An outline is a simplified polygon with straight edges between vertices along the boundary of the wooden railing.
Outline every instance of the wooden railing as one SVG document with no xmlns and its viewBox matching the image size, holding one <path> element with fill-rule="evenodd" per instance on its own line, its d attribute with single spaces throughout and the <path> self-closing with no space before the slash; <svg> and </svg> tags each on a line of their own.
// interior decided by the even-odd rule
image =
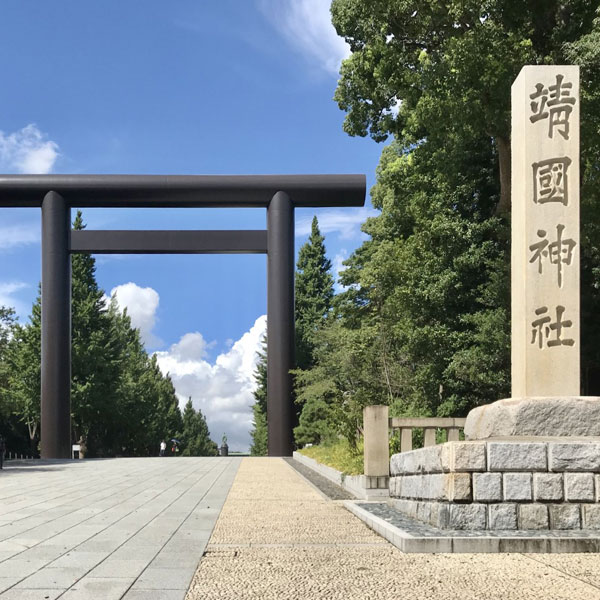
<svg viewBox="0 0 600 600">
<path fill-rule="evenodd" d="M 464 428 L 466 418 L 445 418 L 441 417 L 423 418 L 401 417 L 393 417 L 389 419 L 389 427 L 392 436 L 399 431 L 400 437 L 400 452 L 405 452 L 413 449 L 413 429 L 423 429 L 423 446 L 426 447 L 436 445 L 437 431 L 441 430 L 445 431 L 444 441 L 458 441 L 460 438 L 460 430 Z"/>
</svg>

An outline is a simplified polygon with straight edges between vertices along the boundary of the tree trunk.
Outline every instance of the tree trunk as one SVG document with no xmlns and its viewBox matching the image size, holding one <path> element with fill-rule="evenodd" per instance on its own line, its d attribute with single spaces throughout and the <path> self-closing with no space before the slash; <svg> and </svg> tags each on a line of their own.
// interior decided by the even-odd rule
<svg viewBox="0 0 600 600">
<path fill-rule="evenodd" d="M 500 191 L 500 199 L 496 207 L 496 215 L 508 214 L 511 210 L 511 155 L 510 140 L 503 137 L 496 137 L 495 141 L 499 159 Z"/>
</svg>

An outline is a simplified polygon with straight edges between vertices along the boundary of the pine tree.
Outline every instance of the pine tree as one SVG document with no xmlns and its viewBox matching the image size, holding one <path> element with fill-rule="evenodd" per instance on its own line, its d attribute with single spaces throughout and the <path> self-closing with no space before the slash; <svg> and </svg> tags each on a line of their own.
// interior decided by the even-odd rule
<svg viewBox="0 0 600 600">
<path fill-rule="evenodd" d="M 315 405 L 316 397 L 312 394 L 303 393 L 304 372 L 314 367 L 316 360 L 316 350 L 321 332 L 331 308 L 334 295 L 331 262 L 326 256 L 324 239 L 319 230 L 317 216 L 312 220 L 311 233 L 307 242 L 300 248 L 295 281 L 296 366 L 296 420 L 295 435 L 297 443 L 317 442 L 325 438 L 329 427 L 322 418 L 328 404 L 319 400 L 319 406 Z"/>
<path fill-rule="evenodd" d="M 251 432 L 252 441 L 250 452 L 252 456 L 266 456 L 268 449 L 267 412 L 267 338 L 265 335 L 262 340 L 262 351 L 258 353 L 259 359 L 254 373 L 254 377 L 256 384 L 256 388 L 253 394 L 256 402 L 252 405 L 253 414 L 253 428 Z"/>
<path fill-rule="evenodd" d="M 121 455 L 138 456 L 155 455 L 161 437 L 177 434 L 183 428 L 176 394 L 170 379 L 162 375 L 155 357 L 150 358 L 144 349 L 139 330 L 133 328 L 126 311 L 120 311 L 114 299 L 107 305 L 95 277 L 95 259 L 87 255 L 73 255 L 72 260 L 72 381 L 71 390 L 72 436 L 74 442 L 82 439 L 88 457 Z M 14 333 L 9 345 L 8 362 L 10 366 L 9 385 L 9 399 L 14 411 L 28 427 L 31 449 L 35 452 L 39 437 L 40 407 L 41 313 L 41 299 L 38 294 L 28 325 L 14 327 Z M 84 229 L 81 212 L 77 212 L 74 229 Z"/>
<path fill-rule="evenodd" d="M 307 242 L 300 248 L 295 279 L 295 313 L 296 335 L 296 364 L 299 369 L 309 369 L 314 363 L 314 357 L 315 337 L 319 328 L 330 309 L 334 293 L 333 286 L 333 278 L 331 274 L 331 262 L 326 256 L 324 239 L 319 230 L 317 216 L 312 220 L 311 233 Z"/>
<path fill-rule="evenodd" d="M 182 439 L 183 449 L 182 456 L 213 456 L 217 455 L 217 444 L 210 439 L 210 433 L 204 416 L 200 410 L 197 411 L 193 408 L 191 396 L 184 408 L 182 420 L 183 420 L 183 430 Z"/>
<path fill-rule="evenodd" d="M 104 456 L 121 453 L 115 438 L 120 426 L 115 409 L 118 400 L 116 393 L 120 371 L 119 356 L 122 348 L 111 327 L 111 319 L 104 301 L 104 294 L 97 284 L 95 258 L 87 254 L 73 254 L 72 259 L 72 367 L 71 390 L 72 427 L 74 441 L 82 439 L 86 442 L 88 455 Z M 77 212 L 72 228 L 79 231 L 85 228 L 81 211 Z"/>
</svg>

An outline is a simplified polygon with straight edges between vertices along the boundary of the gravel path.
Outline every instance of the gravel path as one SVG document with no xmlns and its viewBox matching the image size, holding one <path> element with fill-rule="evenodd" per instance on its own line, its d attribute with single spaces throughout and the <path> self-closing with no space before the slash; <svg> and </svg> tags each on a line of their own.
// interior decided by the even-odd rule
<svg viewBox="0 0 600 600">
<path fill-rule="evenodd" d="M 552 600 L 600 600 L 600 559 L 597 555 L 449 554 L 403 554 L 374 533 L 344 509 L 340 502 L 326 500 L 282 459 L 246 458 L 241 465 L 185 600 L 303 599 L 336 599 L 483 600 L 547 599 Z"/>
</svg>

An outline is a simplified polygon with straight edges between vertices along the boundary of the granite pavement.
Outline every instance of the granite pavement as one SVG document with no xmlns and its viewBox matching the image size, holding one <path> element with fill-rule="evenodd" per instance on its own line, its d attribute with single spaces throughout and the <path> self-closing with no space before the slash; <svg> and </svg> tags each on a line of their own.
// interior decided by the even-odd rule
<svg viewBox="0 0 600 600">
<path fill-rule="evenodd" d="M 239 465 L 240 458 L 123 458 L 119 459 L 68 461 L 8 461 L 0 474 L 0 599 L 29 600 L 114 600 L 183 600 Z"/>
</svg>

